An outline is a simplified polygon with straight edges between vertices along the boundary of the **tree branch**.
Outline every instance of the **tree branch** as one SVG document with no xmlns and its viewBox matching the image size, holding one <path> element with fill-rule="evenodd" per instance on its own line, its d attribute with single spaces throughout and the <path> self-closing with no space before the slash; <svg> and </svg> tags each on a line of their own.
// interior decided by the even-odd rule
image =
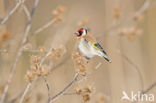
<svg viewBox="0 0 156 103">
<path fill-rule="evenodd" d="M 52 46 L 43 58 L 42 58 L 38 65 L 38 68 L 40 68 L 49 55 L 52 53 L 52 48 L 53 50 Z M 29 83 L 26 88 L 24 94 L 23 93 L 22 97 L 20 101 L 22 101 L 19 103 L 22 103 L 24 99 L 24 98 L 29 90 L 31 86 L 32 83 Z M 34 84 L 35 80 L 36 82 L 38 78 L 37 78 L 33 81 Z"/>
<path fill-rule="evenodd" d="M 47 103 L 52 103 L 60 97 L 65 93 L 66 93 L 66 92 L 73 84 L 77 79 L 79 75 L 79 72 L 77 72 L 74 76 L 73 80 L 62 90 L 57 94 L 51 98 L 50 97 L 50 102 L 48 99 Z"/>
<path fill-rule="evenodd" d="M 156 86 L 156 82 L 154 82 L 154 83 L 147 88 L 147 89 L 142 91 L 142 94 L 146 94 L 147 93 L 151 90 Z"/>
<path fill-rule="evenodd" d="M 45 76 L 44 79 L 48 92 L 48 101 L 50 101 L 50 87 L 46 78 Z"/>
<path fill-rule="evenodd" d="M 29 90 L 32 84 L 30 83 L 29 83 L 24 91 L 24 93 L 23 93 L 19 103 L 23 103 L 25 96 Z"/>
<path fill-rule="evenodd" d="M 102 36 L 110 34 L 113 30 L 114 29 L 115 29 L 123 25 L 128 23 L 130 21 L 134 20 L 135 17 L 147 11 L 149 8 L 151 4 L 151 0 L 146 0 L 139 10 L 134 14 L 136 15 L 133 15 L 130 17 L 126 19 L 121 22 L 117 23 L 111 27 L 110 27 L 104 31 L 105 32 L 101 34 L 96 36 L 98 38 L 102 37 Z"/>
<path fill-rule="evenodd" d="M 11 68 L 10 74 L 6 85 L 4 89 L 4 91 L 2 95 L 2 97 L 0 101 L 0 103 L 3 103 L 7 93 L 8 89 L 13 77 L 14 73 L 16 69 L 17 64 L 21 55 L 22 55 L 23 47 L 27 40 L 28 35 L 31 27 L 32 22 L 32 18 L 34 14 L 34 12 L 38 4 L 38 1 L 40 0 L 35 0 L 35 3 L 33 9 L 32 7 L 31 17 L 28 21 L 28 23 L 26 27 L 26 30 L 25 30 L 23 38 L 19 49 L 16 56 L 13 66 Z M 24 1 L 20 1 L 19 3 L 23 3 L 25 0 Z"/>
<path fill-rule="evenodd" d="M 134 64 L 126 55 L 122 54 L 121 54 L 127 62 L 129 62 L 135 69 L 140 79 L 141 87 L 141 92 L 144 88 L 144 84 L 143 79 L 141 72 L 137 66 L 137 65 Z"/>
<path fill-rule="evenodd" d="M 8 15 L 5 17 L 4 18 L 1 22 L 0 20 L 0 26 L 4 24 L 14 13 L 20 6 L 22 4 L 27 0 L 19 0 L 16 4 L 14 8 L 10 11 Z"/>
</svg>

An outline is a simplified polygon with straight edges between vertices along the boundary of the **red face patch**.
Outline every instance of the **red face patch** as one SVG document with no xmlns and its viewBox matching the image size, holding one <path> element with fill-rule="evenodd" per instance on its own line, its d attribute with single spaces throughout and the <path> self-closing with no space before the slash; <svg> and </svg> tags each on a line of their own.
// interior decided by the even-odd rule
<svg viewBox="0 0 156 103">
<path fill-rule="evenodd" d="M 83 30 L 81 29 L 79 30 L 78 31 L 79 34 L 76 36 L 80 37 L 83 33 Z"/>
</svg>

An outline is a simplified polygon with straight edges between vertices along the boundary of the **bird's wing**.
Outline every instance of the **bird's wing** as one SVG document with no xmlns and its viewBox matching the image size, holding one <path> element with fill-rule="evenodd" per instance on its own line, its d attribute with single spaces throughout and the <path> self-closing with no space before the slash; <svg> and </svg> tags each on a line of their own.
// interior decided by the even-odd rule
<svg viewBox="0 0 156 103">
<path fill-rule="evenodd" d="M 92 44 L 93 47 L 98 50 L 101 51 L 106 55 L 107 55 L 107 54 L 104 50 L 99 43 L 94 43 L 96 44 Z"/>
<path fill-rule="evenodd" d="M 84 36 L 84 39 L 89 42 L 92 43 L 96 43 L 96 39 L 92 36 L 88 34 Z"/>
<path fill-rule="evenodd" d="M 84 35 L 85 40 L 89 42 L 89 44 L 90 42 L 92 46 L 99 51 L 102 51 L 106 56 L 107 54 L 104 50 L 99 43 L 97 43 L 96 39 L 90 35 L 89 34 L 85 36 Z"/>
</svg>

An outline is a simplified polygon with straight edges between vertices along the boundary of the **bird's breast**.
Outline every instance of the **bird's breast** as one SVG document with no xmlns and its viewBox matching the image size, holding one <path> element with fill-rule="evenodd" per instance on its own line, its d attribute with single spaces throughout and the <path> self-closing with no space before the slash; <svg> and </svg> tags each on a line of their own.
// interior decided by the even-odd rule
<svg viewBox="0 0 156 103">
<path fill-rule="evenodd" d="M 79 44 L 79 49 L 81 53 L 85 56 L 89 58 L 91 58 L 95 56 L 93 52 L 92 47 L 86 40 L 82 38 Z"/>
</svg>

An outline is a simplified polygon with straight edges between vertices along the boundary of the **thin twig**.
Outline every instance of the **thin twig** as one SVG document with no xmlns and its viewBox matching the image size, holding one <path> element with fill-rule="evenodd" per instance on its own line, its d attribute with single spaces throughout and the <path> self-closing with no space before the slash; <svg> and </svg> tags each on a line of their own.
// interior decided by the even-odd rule
<svg viewBox="0 0 156 103">
<path fill-rule="evenodd" d="M 15 103 L 19 97 L 20 98 L 22 96 L 23 92 L 22 92 L 19 94 L 14 98 L 7 102 L 8 103 Z"/>
<path fill-rule="evenodd" d="M 55 70 L 61 66 L 69 60 L 69 56 L 66 58 L 60 63 L 54 67 L 53 66 L 52 71 L 54 71 Z M 26 89 L 23 91 L 16 97 L 8 102 L 9 103 L 14 103 L 18 98 L 22 96 L 25 90 L 27 90 Z M 25 87 L 27 88 L 29 86 Z M 37 81 L 37 80 L 36 79 L 36 81 Z"/>
<path fill-rule="evenodd" d="M 149 86 L 146 90 L 141 91 L 141 92 L 140 96 L 147 93 L 151 90 L 156 86 L 156 82 L 153 83 L 153 84 Z M 137 101 L 133 101 L 130 103 L 137 103 Z"/>
<path fill-rule="evenodd" d="M 100 61 L 95 67 L 94 69 L 97 70 L 102 64 Z"/>
<path fill-rule="evenodd" d="M 39 62 L 39 64 L 38 64 L 38 68 L 40 68 L 44 62 L 47 58 L 52 53 L 52 49 L 54 49 L 51 47 L 50 50 L 46 53 L 46 55 L 41 59 L 41 61 Z M 27 90 L 27 92 L 22 95 L 23 98 L 22 97 L 20 101 L 22 101 L 22 102 L 20 102 L 21 103 L 23 102 L 25 96 L 29 90 L 30 86 L 29 88 L 28 87 L 30 83 L 27 85 L 27 88 L 25 90 Z M 34 82 L 38 80 L 38 78 L 34 80 Z M 31 86 L 31 85 L 30 85 Z M 28 88 L 28 89 L 27 88 Z"/>
<path fill-rule="evenodd" d="M 34 12 L 38 4 L 39 0 L 35 0 L 35 3 L 33 9 L 32 7 L 31 17 L 28 21 L 28 23 L 26 27 L 26 30 L 25 30 L 21 45 L 20 46 L 19 51 L 18 49 L 17 55 L 15 59 L 15 61 L 12 67 L 11 68 L 10 74 L 6 85 L 4 89 L 4 91 L 2 95 L 2 97 L 0 101 L 0 103 L 3 103 L 5 99 L 8 89 L 13 77 L 14 73 L 16 69 L 17 64 L 21 55 L 22 55 L 23 47 L 27 40 L 28 35 L 31 27 L 32 22 L 32 18 L 34 14 Z M 22 1 L 24 2 L 26 0 Z"/>
<path fill-rule="evenodd" d="M 63 95 L 65 94 L 63 93 L 67 93 L 66 92 L 73 84 L 77 79 L 79 75 L 79 72 L 77 72 L 74 76 L 73 80 L 62 90 L 57 94 L 51 98 L 50 97 L 50 101 L 47 101 L 47 103 L 52 103 L 56 100 Z"/>
<path fill-rule="evenodd" d="M 65 93 L 62 95 L 77 95 L 79 94 L 74 92 L 72 93 Z"/>
<path fill-rule="evenodd" d="M 53 47 L 50 48 L 50 49 L 46 54 L 41 60 L 39 64 L 39 69 L 41 66 L 47 58 L 48 57 L 50 56 L 53 50 Z"/>
<path fill-rule="evenodd" d="M 52 103 L 57 99 L 63 95 L 67 95 L 69 94 L 65 92 L 72 86 L 72 85 L 77 79 L 79 75 L 79 71 L 78 73 L 76 73 L 72 81 L 61 91 L 50 99 L 50 102 L 48 99 L 47 103 Z M 96 67 L 93 69 L 98 69 L 101 65 L 101 63 L 98 63 Z M 70 93 L 70 95 L 71 95 L 75 93 Z"/>
<path fill-rule="evenodd" d="M 25 4 L 21 5 L 23 6 L 23 9 L 29 21 L 30 17 L 31 19 L 30 13 L 28 9 Z"/>
<path fill-rule="evenodd" d="M 146 94 L 147 93 L 151 90 L 156 86 L 156 82 L 154 82 L 154 83 L 147 88 L 147 89 L 142 91 L 142 94 Z"/>
<path fill-rule="evenodd" d="M 31 36 L 37 35 L 39 33 L 53 24 L 57 19 L 55 18 L 49 21 L 44 25 L 40 27 L 33 33 L 32 34 Z"/>
<path fill-rule="evenodd" d="M 29 83 L 24 91 L 24 93 L 23 93 L 19 103 L 23 103 L 25 96 L 28 92 L 32 84 L 33 83 Z"/>
<path fill-rule="evenodd" d="M 152 4 L 150 0 L 146 0 L 139 10 L 135 13 L 136 14 L 124 20 L 123 21 L 116 24 L 110 27 L 104 31 L 105 32 L 101 34 L 96 36 L 97 38 L 101 38 L 99 37 L 110 34 L 113 30 L 114 29 L 115 29 L 123 25 L 128 23 L 130 21 L 134 20 L 135 17 L 139 15 L 140 15 L 148 10 L 151 4 Z"/>
<path fill-rule="evenodd" d="M 19 0 L 16 4 L 14 8 L 10 11 L 8 15 L 5 17 L 4 18 L 1 22 L 0 20 L 0 26 L 4 24 L 12 15 L 12 13 L 13 15 L 15 11 L 19 8 L 21 4 L 22 4 L 27 0 Z"/>
<path fill-rule="evenodd" d="M 0 50 L 0 53 L 17 53 L 18 51 L 9 50 L 3 49 L 5 50 Z M 35 53 L 39 53 L 41 51 L 37 50 L 22 50 L 22 52 L 26 52 Z M 45 50 L 45 52 L 46 52 L 46 51 Z"/>
<path fill-rule="evenodd" d="M 137 66 L 137 65 L 134 64 L 126 55 L 122 54 L 121 54 L 124 58 L 124 59 L 130 63 L 135 69 L 137 72 L 140 79 L 141 87 L 141 92 L 144 88 L 144 84 L 143 79 L 141 72 Z"/>
<path fill-rule="evenodd" d="M 77 80 L 77 84 L 79 84 L 86 80 L 87 80 L 88 76 L 86 74 L 83 78 L 78 81 Z"/>
<path fill-rule="evenodd" d="M 48 92 L 48 102 L 50 99 L 50 87 L 46 78 L 45 76 L 44 79 Z"/>
</svg>

